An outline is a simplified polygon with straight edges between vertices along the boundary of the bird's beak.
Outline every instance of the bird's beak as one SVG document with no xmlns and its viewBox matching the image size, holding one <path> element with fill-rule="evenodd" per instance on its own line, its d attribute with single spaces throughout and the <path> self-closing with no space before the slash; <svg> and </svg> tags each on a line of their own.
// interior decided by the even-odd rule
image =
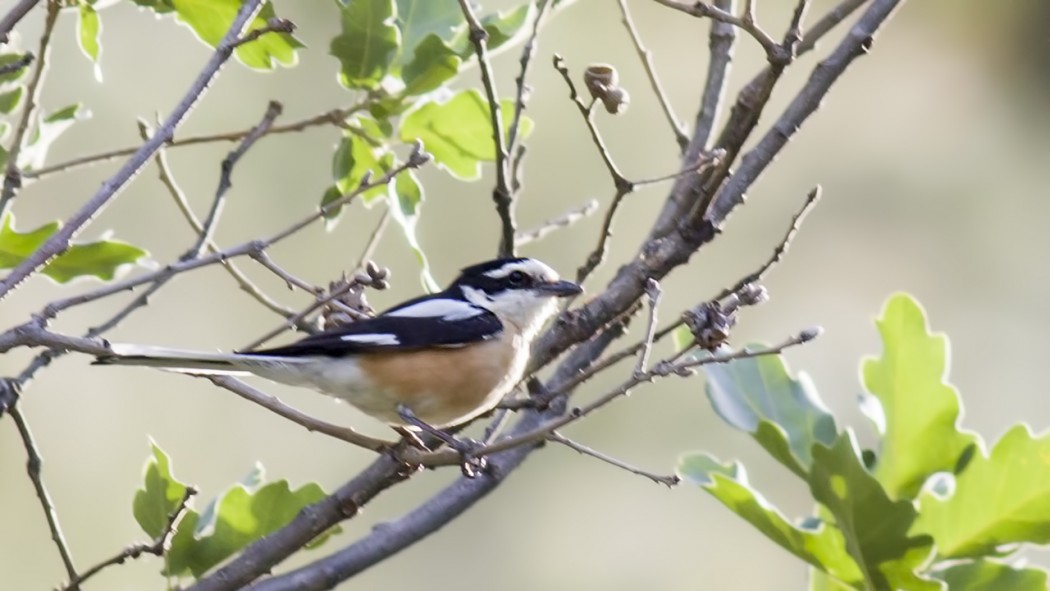
<svg viewBox="0 0 1050 591">
<path fill-rule="evenodd" d="M 539 284 L 535 286 L 535 290 L 541 293 L 547 294 L 558 297 L 566 297 L 578 295 L 583 292 L 583 288 L 579 285 L 573 282 L 562 280 Z"/>
</svg>

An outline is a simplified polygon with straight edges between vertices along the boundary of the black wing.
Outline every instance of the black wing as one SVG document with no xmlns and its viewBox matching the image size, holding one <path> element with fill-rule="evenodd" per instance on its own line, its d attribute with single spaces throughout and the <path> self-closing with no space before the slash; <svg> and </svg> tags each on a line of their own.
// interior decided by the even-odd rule
<svg viewBox="0 0 1050 591">
<path fill-rule="evenodd" d="M 468 317 L 426 316 L 400 316 L 388 314 L 408 307 L 402 305 L 379 316 L 350 323 L 305 338 L 289 345 L 269 349 L 240 352 L 247 355 L 302 356 L 322 355 L 336 357 L 355 353 L 405 351 L 434 347 L 456 347 L 494 338 L 502 333 L 502 322 L 493 313 L 479 309 L 477 313 Z"/>
</svg>

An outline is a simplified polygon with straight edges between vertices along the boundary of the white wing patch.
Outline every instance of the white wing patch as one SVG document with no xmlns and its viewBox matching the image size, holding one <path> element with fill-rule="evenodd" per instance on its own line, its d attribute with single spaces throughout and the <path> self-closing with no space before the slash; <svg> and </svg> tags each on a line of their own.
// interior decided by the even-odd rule
<svg viewBox="0 0 1050 591">
<path fill-rule="evenodd" d="M 340 338 L 344 341 L 378 345 L 398 345 L 400 342 L 395 335 L 387 333 L 375 333 L 371 334 L 346 335 Z"/>
<path fill-rule="evenodd" d="M 420 318 L 440 318 L 444 320 L 456 320 L 468 318 L 482 314 L 485 310 L 467 302 L 444 298 L 426 300 L 385 314 L 386 316 Z"/>
</svg>

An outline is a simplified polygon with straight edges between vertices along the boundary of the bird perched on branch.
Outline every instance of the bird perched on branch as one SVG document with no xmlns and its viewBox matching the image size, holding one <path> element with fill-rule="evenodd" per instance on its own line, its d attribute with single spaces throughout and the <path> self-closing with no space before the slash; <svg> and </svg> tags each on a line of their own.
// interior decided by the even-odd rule
<svg viewBox="0 0 1050 591">
<path fill-rule="evenodd" d="M 445 291 L 412 299 L 371 318 L 342 325 L 282 347 L 231 353 L 210 353 L 121 344 L 110 345 L 113 354 L 97 357 L 95 364 L 148 366 L 190 374 L 254 374 L 280 383 L 308 387 L 349 402 L 361 411 L 395 427 L 410 427 L 428 432 L 455 446 L 460 442 L 441 429 L 458 425 L 490 410 L 522 379 L 532 342 L 546 321 L 557 311 L 557 299 L 582 293 L 580 285 L 562 279 L 547 265 L 531 258 L 504 258 L 469 266 Z"/>
</svg>

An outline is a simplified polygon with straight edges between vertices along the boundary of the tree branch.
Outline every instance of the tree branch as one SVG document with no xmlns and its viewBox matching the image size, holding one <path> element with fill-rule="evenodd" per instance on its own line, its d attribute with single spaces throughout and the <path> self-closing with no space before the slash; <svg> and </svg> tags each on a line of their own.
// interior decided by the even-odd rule
<svg viewBox="0 0 1050 591">
<path fill-rule="evenodd" d="M 364 435 L 351 428 L 343 427 L 317 419 L 281 402 L 278 398 L 260 391 L 237 379 L 230 376 L 209 375 L 204 377 L 216 385 L 232 392 L 243 398 L 261 406 L 290 421 L 304 427 L 309 431 L 321 433 L 342 441 L 376 452 L 380 452 L 390 449 L 396 444 Z"/>
<path fill-rule="evenodd" d="M 629 33 L 633 44 L 643 65 L 645 73 L 666 117 L 681 151 L 685 151 L 689 143 L 689 138 L 686 134 L 683 126 L 679 121 L 656 73 L 651 51 L 645 47 L 629 10 L 626 0 L 618 0 L 622 16 L 622 21 Z"/>
<path fill-rule="evenodd" d="M 211 58 L 178 105 L 153 137 L 142 145 L 117 173 L 108 179 L 89 201 L 84 205 L 57 231 L 42 245 L 0 281 L 0 301 L 30 275 L 54 257 L 66 251 L 70 246 L 73 238 L 131 179 L 163 144 L 171 139 L 174 131 L 204 93 L 215 75 L 232 54 L 235 43 L 244 28 L 254 17 L 261 8 L 263 0 L 246 0 L 239 10 L 229 29 L 217 46 Z"/>
<path fill-rule="evenodd" d="M 697 161 L 707 148 L 723 101 L 736 39 L 736 28 L 724 22 L 712 20 L 709 35 L 709 49 L 710 57 L 700 107 L 697 114 L 692 137 L 683 154 L 682 160 L 683 166 L 687 163 Z M 697 181 L 700 172 L 695 176 L 678 178 L 654 226 L 654 235 L 661 236 L 667 234 L 680 219 L 682 211 L 699 198 L 700 185 Z M 726 12 L 734 12 L 734 0 L 715 0 L 715 6 Z"/>
<path fill-rule="evenodd" d="M 462 477 L 401 518 L 377 527 L 368 535 L 340 551 L 299 569 L 261 581 L 248 588 L 254 591 L 306 591 L 327 589 L 422 539 L 456 517 L 494 489 L 535 450 L 536 446 L 523 446 L 488 458 L 488 468 L 474 479 Z M 607 347 L 622 334 L 622 325 L 619 330 L 606 331 L 574 350 L 551 378 L 552 385 L 563 382 L 598 358 Z M 543 410 L 531 410 L 524 412 L 510 434 L 530 429 L 553 417 L 560 416 L 565 406 L 554 401 Z M 217 591 L 234 588 L 218 585 L 220 578 L 217 573 L 187 591 Z M 231 566 L 243 562 L 254 562 L 248 555 L 257 553 L 257 543 L 248 549 L 245 554 L 231 562 Z M 288 548 L 289 553 L 298 548 Z M 209 587 L 202 587 L 207 580 Z"/>
<path fill-rule="evenodd" d="M 669 488 L 676 485 L 681 481 L 676 474 L 666 475 L 660 475 L 635 467 L 616 458 L 579 443 L 564 436 L 557 432 L 552 432 L 546 439 L 558 443 L 583 455 L 592 457 L 606 463 L 636 475 L 642 476 L 658 484 L 664 485 Z"/>
<path fill-rule="evenodd" d="M 900 4 L 900 0 L 874 0 L 868 9 L 835 50 L 814 68 L 807 82 L 757 145 L 742 158 L 740 166 L 717 193 L 705 218 L 716 225 L 720 224 L 733 209 L 742 202 L 745 191 L 801 127 L 805 120 L 816 111 L 822 98 L 856 58 L 866 54 L 871 48 L 878 30 Z"/>
<path fill-rule="evenodd" d="M 75 580 L 78 576 L 69 547 L 61 528 L 53 501 L 42 479 L 42 459 L 32 433 L 16 403 L 6 410 L 14 422 L 25 447 L 27 458 L 26 469 L 47 520 L 52 539 L 57 547 L 68 576 L 70 580 Z"/>
<path fill-rule="evenodd" d="M 267 136 L 302 131 L 312 127 L 327 125 L 343 126 L 347 117 L 366 108 L 368 104 L 367 100 L 346 108 L 333 110 L 295 122 L 283 125 L 274 125 L 262 135 Z M 50 166 L 44 167 L 34 171 L 28 171 L 23 174 L 24 179 L 35 179 L 80 167 L 134 154 L 139 148 L 134 146 L 76 158 Z M 163 144 L 166 148 L 170 148 L 227 141 L 231 142 L 242 140 L 252 129 L 189 137 L 182 139 L 171 139 Z"/>
<path fill-rule="evenodd" d="M 40 0 L 20 0 L 0 21 L 0 46 L 9 42 L 9 33 L 18 23 Z"/>
<path fill-rule="evenodd" d="M 482 83 L 489 103 L 490 118 L 495 149 L 496 184 L 493 190 L 493 198 L 501 223 L 501 234 L 498 250 L 499 257 L 513 256 L 515 252 L 514 237 L 516 231 L 513 207 L 513 194 L 510 184 L 509 160 L 500 102 L 495 86 L 495 79 L 487 48 L 488 34 L 476 16 L 469 0 L 458 0 L 468 26 L 469 36 L 477 56 Z"/>
<path fill-rule="evenodd" d="M 74 591 L 81 584 L 108 567 L 122 564 L 129 559 L 134 560 L 145 554 L 161 557 L 167 552 L 178 525 L 188 508 L 188 502 L 199 491 L 188 485 L 179 504 L 169 517 L 166 525 L 161 534 L 154 541 L 147 543 L 137 543 L 127 547 L 117 554 L 98 563 L 62 587 L 62 591 Z"/>
<path fill-rule="evenodd" d="M 22 183 L 21 171 L 18 162 L 31 123 L 38 109 L 43 77 L 50 59 L 50 41 L 61 6 L 58 0 L 47 0 L 46 5 L 47 11 L 43 29 L 39 42 L 37 53 L 38 59 L 31 78 L 26 88 L 26 101 L 18 124 L 10 144 L 6 168 L 4 172 L 2 188 L 0 188 L 0 220 L 3 218 Z M 7 31 L 0 28 L 4 39 L 6 40 Z"/>
</svg>

